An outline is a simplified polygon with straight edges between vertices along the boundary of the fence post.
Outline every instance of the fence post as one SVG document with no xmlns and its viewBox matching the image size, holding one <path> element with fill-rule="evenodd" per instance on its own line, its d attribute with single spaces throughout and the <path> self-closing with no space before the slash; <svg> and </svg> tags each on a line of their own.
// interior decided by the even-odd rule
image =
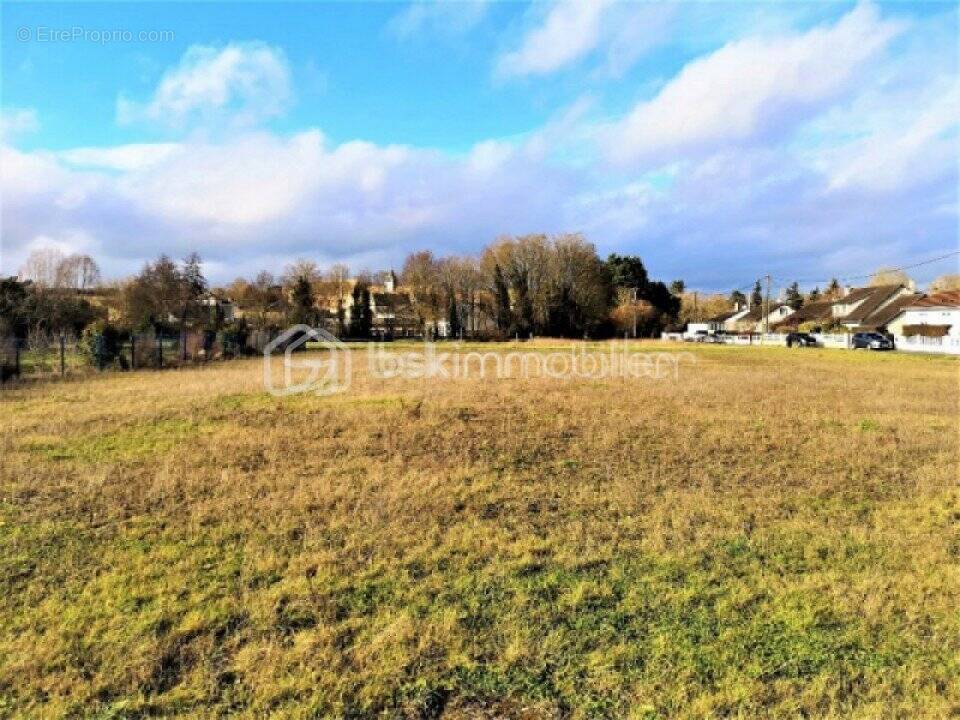
<svg viewBox="0 0 960 720">
<path fill-rule="evenodd" d="M 60 362 L 60 373 L 61 377 L 65 377 L 65 338 L 63 333 L 61 331 L 59 338 Z"/>
<path fill-rule="evenodd" d="M 102 333 L 95 335 L 94 346 L 94 353 L 97 369 L 102 372 L 105 366 L 104 359 L 105 350 L 104 337 Z"/>
</svg>

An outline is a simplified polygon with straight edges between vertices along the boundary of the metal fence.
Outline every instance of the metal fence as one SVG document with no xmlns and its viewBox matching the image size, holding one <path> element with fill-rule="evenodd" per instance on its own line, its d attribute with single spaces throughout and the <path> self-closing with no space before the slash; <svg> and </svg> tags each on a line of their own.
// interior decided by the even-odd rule
<svg viewBox="0 0 960 720">
<path fill-rule="evenodd" d="M 0 381 L 21 378 L 63 377 L 101 371 L 171 368 L 239 357 L 262 350 L 271 335 L 263 331 L 241 338 L 222 333 L 195 331 L 185 331 L 180 333 L 143 333 L 93 337 L 80 339 L 63 335 L 26 338 L 0 338 Z"/>
</svg>

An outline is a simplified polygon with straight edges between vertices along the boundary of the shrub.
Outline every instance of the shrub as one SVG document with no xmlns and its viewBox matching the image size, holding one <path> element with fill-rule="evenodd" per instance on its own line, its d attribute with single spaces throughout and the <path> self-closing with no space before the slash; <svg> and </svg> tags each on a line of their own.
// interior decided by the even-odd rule
<svg viewBox="0 0 960 720">
<path fill-rule="evenodd" d="M 119 360 L 120 352 L 122 345 L 122 333 L 105 320 L 97 320 L 86 327 L 83 332 L 80 343 L 81 347 L 90 360 L 92 364 L 101 370 Z"/>
</svg>

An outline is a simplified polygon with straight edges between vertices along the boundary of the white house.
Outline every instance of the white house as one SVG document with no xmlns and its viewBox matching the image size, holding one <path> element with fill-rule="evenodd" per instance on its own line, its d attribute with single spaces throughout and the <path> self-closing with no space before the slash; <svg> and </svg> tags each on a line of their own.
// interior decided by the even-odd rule
<svg viewBox="0 0 960 720">
<path fill-rule="evenodd" d="M 898 304 L 904 298 L 913 296 L 913 288 L 902 284 L 893 284 L 851 289 L 843 298 L 834 302 L 831 307 L 833 318 L 848 329 L 878 328 L 888 323 L 886 308 L 893 308 L 894 315 Z"/>
<path fill-rule="evenodd" d="M 683 334 L 685 338 L 693 338 L 699 335 L 705 335 L 714 333 L 717 329 L 717 323 L 710 321 L 706 321 L 704 322 L 691 322 L 687 324 L 687 328 Z"/>
<path fill-rule="evenodd" d="M 899 338 L 916 336 L 935 337 L 960 338 L 960 289 L 926 296 L 916 300 L 902 310 L 887 326 L 887 330 Z"/>
<path fill-rule="evenodd" d="M 203 304 L 213 309 L 224 322 L 232 322 L 235 317 L 235 308 L 234 303 L 229 299 L 210 292 L 203 301 Z"/>
<path fill-rule="evenodd" d="M 736 307 L 735 309 L 718 315 L 708 320 L 709 326 L 709 332 L 735 332 L 740 329 L 738 324 L 750 311 L 749 307 Z"/>
</svg>

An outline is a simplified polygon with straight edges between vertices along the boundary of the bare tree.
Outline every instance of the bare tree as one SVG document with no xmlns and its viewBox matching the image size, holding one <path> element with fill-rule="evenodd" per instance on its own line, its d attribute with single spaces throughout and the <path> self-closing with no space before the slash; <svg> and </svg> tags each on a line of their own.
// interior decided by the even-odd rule
<svg viewBox="0 0 960 720">
<path fill-rule="evenodd" d="M 81 289 L 87 289 L 92 287 L 100 281 L 101 275 L 99 267 L 92 257 L 84 254 L 79 256 L 77 262 L 77 269 L 76 286 Z"/>
<path fill-rule="evenodd" d="M 440 264 L 430 251 L 421 251 L 410 254 L 405 260 L 400 279 L 402 285 L 410 292 L 415 311 L 422 328 L 428 322 L 437 321 L 442 315 L 442 295 L 440 271 Z"/>
<path fill-rule="evenodd" d="M 81 289 L 92 287 L 100 278 L 99 268 L 93 258 L 85 254 L 74 254 L 66 255 L 57 248 L 41 248 L 30 253 L 20 270 L 20 278 L 32 280 L 38 287 L 46 289 L 74 288 Z"/>
<path fill-rule="evenodd" d="M 285 267 L 282 279 L 283 285 L 289 288 L 301 278 L 305 279 L 312 284 L 322 279 L 322 275 L 318 266 L 314 261 L 304 258 L 299 258 Z"/>
<path fill-rule="evenodd" d="M 960 274 L 946 274 L 937 278 L 930 283 L 929 290 L 932 294 L 954 290 L 960 290 Z"/>
<path fill-rule="evenodd" d="M 912 282 L 908 275 L 901 270 L 890 268 L 881 267 L 874 272 L 870 279 L 870 286 L 895 285 L 908 285 Z"/>
<path fill-rule="evenodd" d="M 550 245 L 548 325 L 551 331 L 578 335 L 582 332 L 592 332 L 606 320 L 613 297 L 612 282 L 606 267 L 597 255 L 595 247 L 578 234 L 566 234 L 553 238 Z"/>
<path fill-rule="evenodd" d="M 60 287 L 62 268 L 66 257 L 63 252 L 55 248 L 41 248 L 31 252 L 21 267 L 19 274 L 22 280 L 30 280 L 37 286 L 41 288 L 53 288 Z"/>
<path fill-rule="evenodd" d="M 96 262 L 87 254 L 74 254 L 65 257 L 60 263 L 55 274 L 58 287 L 66 287 L 80 289 L 86 289 L 91 287 L 100 279 L 100 272 Z"/>
</svg>

